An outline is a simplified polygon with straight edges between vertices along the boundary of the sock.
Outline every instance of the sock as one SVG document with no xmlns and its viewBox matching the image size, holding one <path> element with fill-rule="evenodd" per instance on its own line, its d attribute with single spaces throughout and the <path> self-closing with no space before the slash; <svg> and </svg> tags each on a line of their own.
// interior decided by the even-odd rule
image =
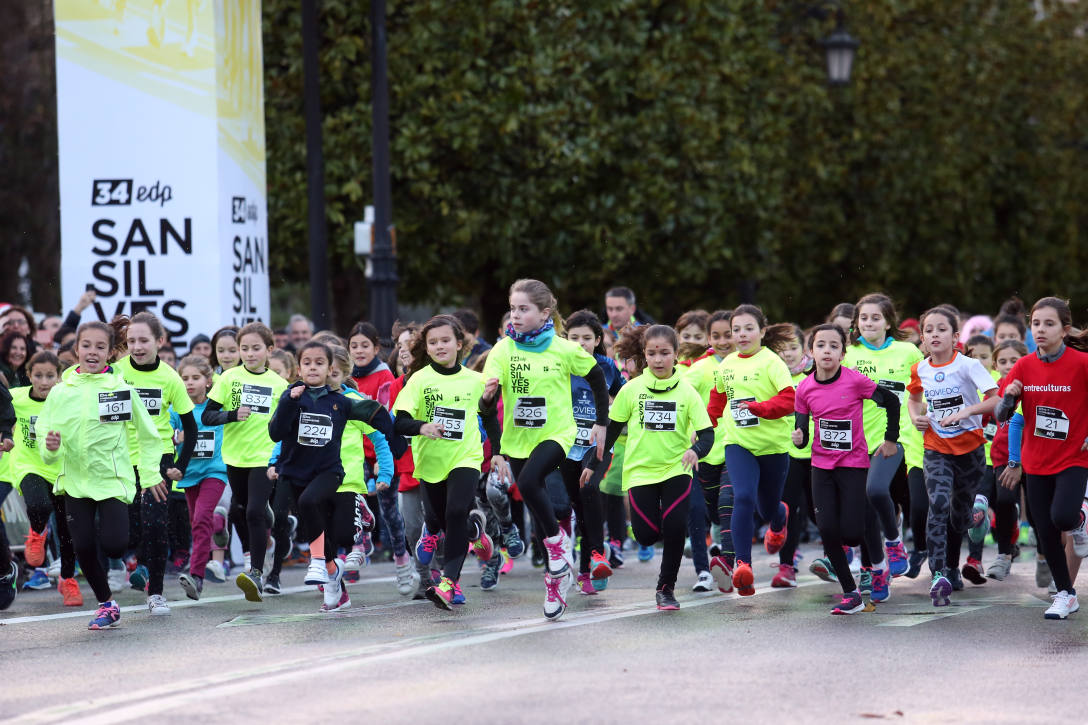
<svg viewBox="0 0 1088 725">
<path fill-rule="evenodd" d="M 402 566 L 410 562 L 410 558 L 407 552 L 405 552 L 400 555 L 394 557 L 395 565 Z"/>
<path fill-rule="evenodd" d="M 886 547 L 893 547 L 897 546 L 901 544 L 901 537 L 897 537 L 892 540 L 886 540 Z"/>
<path fill-rule="evenodd" d="M 984 507 L 988 507 L 988 500 L 986 496 L 981 494 L 975 495 L 975 506 L 980 504 Z"/>
</svg>

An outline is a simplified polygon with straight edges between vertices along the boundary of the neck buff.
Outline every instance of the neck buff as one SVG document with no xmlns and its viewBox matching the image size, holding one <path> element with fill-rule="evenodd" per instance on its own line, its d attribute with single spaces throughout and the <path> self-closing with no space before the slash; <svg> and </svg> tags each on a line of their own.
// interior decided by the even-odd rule
<svg viewBox="0 0 1088 725">
<path fill-rule="evenodd" d="M 509 322 L 506 328 L 506 335 L 511 338 L 517 347 L 521 350 L 539 352 L 547 349 L 554 335 L 554 321 L 549 318 L 540 328 L 526 333 L 518 333 Z"/>
<path fill-rule="evenodd" d="M 789 368 L 790 374 L 794 376 L 803 372 L 808 369 L 813 364 L 813 359 L 806 354 L 795 368 Z"/>
</svg>

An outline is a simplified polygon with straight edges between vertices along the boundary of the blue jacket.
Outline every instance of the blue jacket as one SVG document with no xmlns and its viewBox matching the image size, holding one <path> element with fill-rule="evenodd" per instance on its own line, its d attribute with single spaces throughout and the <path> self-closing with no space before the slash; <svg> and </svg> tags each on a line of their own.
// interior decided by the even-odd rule
<svg viewBox="0 0 1088 725">
<path fill-rule="evenodd" d="M 208 401 L 207 399 L 202 403 L 195 405 L 193 412 L 197 427 L 197 443 L 183 479 L 175 483 L 176 488 L 181 489 L 191 487 L 208 478 L 216 479 L 228 484 L 226 466 L 221 457 L 223 426 L 210 426 L 202 424 L 201 417 Z M 180 430 L 182 426 L 180 416 L 171 410 L 170 416 L 171 426 L 174 430 Z M 175 446 L 179 456 L 182 446 Z"/>
</svg>

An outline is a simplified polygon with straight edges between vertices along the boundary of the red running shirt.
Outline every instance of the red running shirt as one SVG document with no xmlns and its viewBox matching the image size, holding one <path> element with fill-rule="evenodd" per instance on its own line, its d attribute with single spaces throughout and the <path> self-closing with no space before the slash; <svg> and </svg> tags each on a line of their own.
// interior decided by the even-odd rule
<svg viewBox="0 0 1088 725">
<path fill-rule="evenodd" d="M 1088 433 L 1088 354 L 1067 348 L 1056 362 L 1045 363 L 1034 353 L 1018 360 L 1005 379 L 1006 385 L 1014 380 L 1020 380 L 1024 387 L 1020 402 L 1025 423 L 1022 439 L 1021 458 L 1024 472 L 1035 475 L 1053 475 L 1074 466 L 1088 467 L 1088 452 L 1081 450 Z"/>
</svg>

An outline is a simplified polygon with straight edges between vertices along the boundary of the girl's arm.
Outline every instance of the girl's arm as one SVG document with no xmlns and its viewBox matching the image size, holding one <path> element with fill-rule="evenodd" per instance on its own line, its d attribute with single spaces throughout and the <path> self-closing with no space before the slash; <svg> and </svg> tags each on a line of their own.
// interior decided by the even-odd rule
<svg viewBox="0 0 1088 725">
<path fill-rule="evenodd" d="M 305 384 L 302 383 L 298 383 L 284 391 L 268 424 L 269 437 L 274 442 L 287 440 L 293 432 L 294 422 L 298 419 L 300 406 L 298 400 L 291 395 L 291 389 Z M 207 417 L 207 408 L 202 418 Z"/>
<path fill-rule="evenodd" d="M 778 394 L 766 401 L 760 402 L 742 403 L 740 407 L 746 407 L 750 413 L 757 417 L 767 419 L 776 419 L 781 418 L 795 411 L 795 388 L 791 385 L 780 390 Z"/>
<path fill-rule="evenodd" d="M 500 444 L 502 432 L 497 416 L 497 410 L 495 406 L 491 406 L 488 411 L 481 411 L 480 415 L 485 433 L 491 445 L 492 456 L 501 455 Z"/>
<path fill-rule="evenodd" d="M 900 410 L 901 406 L 897 395 L 878 386 L 874 390 L 871 398 L 876 405 L 885 409 L 887 418 L 887 424 L 885 436 L 885 441 L 894 444 L 898 442 L 899 436 Z"/>
<path fill-rule="evenodd" d="M 196 421 L 192 411 L 178 416 L 182 427 L 183 435 L 181 450 L 175 462 L 172 467 L 178 469 L 183 477 L 194 451 L 196 443 L 198 430 Z"/>
<path fill-rule="evenodd" d="M 979 403 L 967 406 L 962 410 L 947 417 L 941 420 L 940 425 L 943 427 L 950 427 L 966 419 L 971 416 L 980 414 L 984 415 L 993 413 L 1000 400 L 996 395 L 997 387 L 987 390 L 984 396 L 984 400 Z"/>
<path fill-rule="evenodd" d="M 607 429 L 604 444 L 605 451 L 611 451 L 615 443 L 622 433 L 627 423 L 610 419 Z M 605 455 L 595 463 L 594 470 L 597 475 L 603 475 L 607 470 L 611 462 L 611 456 Z"/>
<path fill-rule="evenodd" d="M 1013 380 L 1005 389 L 1003 397 L 996 407 L 994 412 L 994 416 L 998 423 L 1002 423 L 1012 418 L 1016 410 L 1022 391 L 1022 383 L 1018 380 Z"/>
<path fill-rule="evenodd" d="M 385 436 L 380 432 L 376 430 L 366 434 L 373 444 L 378 466 L 377 479 L 379 485 L 388 486 L 391 482 L 394 470 L 394 458 L 387 440 Z"/>
<path fill-rule="evenodd" d="M 810 423 L 810 415 L 807 413 L 795 412 L 795 423 L 794 430 L 792 434 L 792 441 L 797 449 L 803 449 L 807 446 Z"/>
<path fill-rule="evenodd" d="M 908 411 L 912 421 L 916 429 L 923 432 L 930 427 L 930 422 L 927 413 L 926 405 L 921 393 L 911 393 L 908 403 Z"/>
<path fill-rule="evenodd" d="M 11 395 L 5 387 L 0 386 L 0 451 L 10 451 L 13 446 L 13 429 L 16 422 L 16 415 L 13 407 Z"/>
<path fill-rule="evenodd" d="M 711 389 L 707 411 L 713 427 L 716 427 L 719 420 L 721 418 L 728 403 L 728 397 L 726 393 L 717 391 L 716 387 Z"/>
<path fill-rule="evenodd" d="M 408 450 L 408 445 L 402 436 L 396 433 L 394 423 L 388 411 L 378 401 L 361 399 L 352 399 L 351 408 L 348 415 L 349 419 L 365 422 L 385 437 L 388 446 L 394 458 L 399 458 Z"/>
<path fill-rule="evenodd" d="M 229 423 L 239 422 L 237 410 L 228 411 L 224 411 L 221 403 L 209 398 L 206 406 L 202 414 L 201 423 L 206 426 L 219 426 Z"/>
<path fill-rule="evenodd" d="M 128 423 L 129 430 L 135 432 L 138 451 L 137 466 L 142 489 L 149 490 L 157 501 L 165 501 L 169 493 L 169 489 L 164 482 L 160 470 L 162 442 L 158 431 L 142 402 L 133 389 L 132 394 L 132 418 Z M 195 445 L 195 432 L 192 438 Z"/>
</svg>

